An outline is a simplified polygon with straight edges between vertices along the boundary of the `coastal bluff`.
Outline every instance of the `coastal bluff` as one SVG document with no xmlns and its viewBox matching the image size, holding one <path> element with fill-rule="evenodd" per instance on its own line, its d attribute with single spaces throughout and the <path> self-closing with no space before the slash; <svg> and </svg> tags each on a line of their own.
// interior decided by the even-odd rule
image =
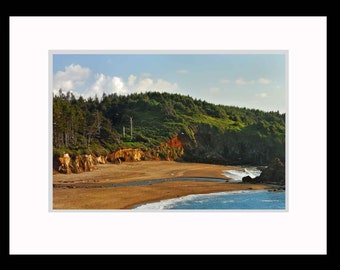
<svg viewBox="0 0 340 270">
<path fill-rule="evenodd" d="M 97 162 L 106 162 L 118 164 L 124 162 L 174 160 L 184 162 L 238 166 L 241 165 L 266 166 L 276 157 L 285 160 L 285 125 L 286 115 L 277 111 L 264 111 L 257 109 L 243 108 L 212 103 L 181 94 L 151 91 L 126 95 L 118 95 L 114 93 L 95 98 L 76 97 L 71 91 L 66 93 L 61 88 L 59 93 L 53 93 L 53 112 L 52 139 L 54 172 L 69 173 L 94 170 Z"/>
</svg>

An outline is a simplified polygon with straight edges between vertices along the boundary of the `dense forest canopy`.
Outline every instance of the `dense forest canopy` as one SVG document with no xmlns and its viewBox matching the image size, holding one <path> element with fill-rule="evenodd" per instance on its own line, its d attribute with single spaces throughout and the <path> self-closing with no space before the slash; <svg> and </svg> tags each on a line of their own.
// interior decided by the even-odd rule
<svg viewBox="0 0 340 270">
<path fill-rule="evenodd" d="M 78 154 L 92 153 L 98 155 L 104 155 L 123 148 L 138 148 L 145 151 L 157 146 L 180 134 L 185 134 L 189 141 L 183 159 L 188 161 L 237 164 L 255 163 L 260 164 L 268 162 L 275 157 L 285 160 L 285 115 L 278 112 L 266 112 L 259 110 L 212 104 L 202 100 L 178 94 L 154 92 L 136 93 L 128 95 L 105 94 L 101 97 L 88 98 L 76 97 L 70 92 L 65 94 L 60 90 L 58 94 L 53 96 L 53 143 L 54 155 L 62 155 L 63 153 Z"/>
</svg>

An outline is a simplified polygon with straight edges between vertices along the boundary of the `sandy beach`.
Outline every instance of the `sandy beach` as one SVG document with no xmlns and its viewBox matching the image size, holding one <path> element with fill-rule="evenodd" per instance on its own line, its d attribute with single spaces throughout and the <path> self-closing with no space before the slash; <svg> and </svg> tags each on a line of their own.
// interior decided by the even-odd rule
<svg viewBox="0 0 340 270">
<path fill-rule="evenodd" d="M 237 167 L 218 165 L 194 163 L 185 163 L 170 161 L 142 161 L 140 162 L 127 162 L 119 165 L 111 164 L 97 165 L 98 169 L 90 172 L 75 174 L 57 174 L 53 175 L 53 209 L 110 209 L 114 210 L 121 209 L 130 209 L 139 204 L 179 197 L 191 194 L 203 194 L 216 192 L 242 190 L 256 190 L 269 188 L 268 186 L 256 184 L 228 183 L 228 178 L 222 174 L 224 170 L 240 169 Z M 220 179 L 220 182 L 195 181 L 189 179 L 181 180 L 181 177 L 188 177 L 213 178 Z M 153 182 L 147 180 L 164 179 L 179 178 L 175 180 L 164 182 Z M 141 185 L 129 185 L 136 182 Z"/>
</svg>

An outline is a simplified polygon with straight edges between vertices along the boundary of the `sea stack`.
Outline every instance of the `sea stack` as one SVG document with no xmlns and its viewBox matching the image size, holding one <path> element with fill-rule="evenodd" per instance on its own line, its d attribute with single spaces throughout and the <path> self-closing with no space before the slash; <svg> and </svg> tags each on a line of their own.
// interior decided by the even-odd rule
<svg viewBox="0 0 340 270">
<path fill-rule="evenodd" d="M 285 186 L 285 165 L 279 158 L 275 158 L 273 161 L 267 168 L 263 169 L 263 170 L 260 176 L 253 178 L 252 178 L 248 176 L 242 178 L 242 182 L 247 183 L 261 183 L 272 184 L 281 186 Z"/>
</svg>

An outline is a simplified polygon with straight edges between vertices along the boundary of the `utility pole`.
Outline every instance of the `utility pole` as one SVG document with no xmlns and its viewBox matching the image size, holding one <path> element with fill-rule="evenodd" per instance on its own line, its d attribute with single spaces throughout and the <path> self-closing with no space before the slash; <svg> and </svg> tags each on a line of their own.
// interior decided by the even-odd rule
<svg viewBox="0 0 340 270">
<path fill-rule="evenodd" d="M 125 126 L 123 126 L 123 136 L 125 139 Z"/>
<path fill-rule="evenodd" d="M 130 134 L 131 140 L 132 142 L 133 134 L 133 118 L 134 117 L 130 116 Z"/>
</svg>

